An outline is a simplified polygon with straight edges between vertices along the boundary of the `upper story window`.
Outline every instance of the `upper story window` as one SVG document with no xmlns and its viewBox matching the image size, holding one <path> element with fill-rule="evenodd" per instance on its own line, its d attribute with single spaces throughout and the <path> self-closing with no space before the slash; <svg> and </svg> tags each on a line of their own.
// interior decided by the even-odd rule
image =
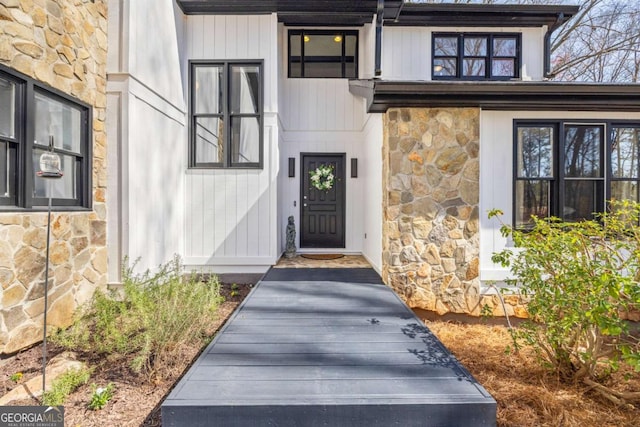
<svg viewBox="0 0 640 427">
<path fill-rule="evenodd" d="M 0 71 L 0 207 L 24 209 L 43 207 L 48 205 L 47 180 L 35 175 L 40 170 L 39 161 L 41 154 L 49 149 L 49 142 L 53 141 L 53 150 L 60 155 L 63 178 L 51 181 L 52 205 L 56 207 L 78 207 L 91 208 L 91 110 L 89 106 L 71 97 L 48 88 L 29 78 L 3 67 Z"/>
<path fill-rule="evenodd" d="M 640 201 L 640 123 L 578 123 L 551 121 L 547 122 L 517 122 L 515 132 L 515 153 L 514 218 L 516 227 L 528 227 L 532 214 L 541 217 L 555 216 L 567 221 L 576 221 L 593 218 L 593 213 L 605 210 L 605 200 L 611 199 Z"/>
<path fill-rule="evenodd" d="M 190 167 L 229 168 L 263 168 L 263 81 L 262 62 L 250 61 L 192 61 L 190 77 L 191 92 L 190 111 Z"/>
<path fill-rule="evenodd" d="M 520 64 L 520 50 L 521 38 L 520 34 L 507 34 L 503 33 L 495 34 L 473 33 L 433 33 L 432 50 L 433 79 L 455 79 L 472 80 L 485 79 L 498 80 L 519 78 Z"/>
<path fill-rule="evenodd" d="M 326 30 L 289 30 L 288 73 L 289 78 L 358 78 L 358 31 Z"/>
</svg>

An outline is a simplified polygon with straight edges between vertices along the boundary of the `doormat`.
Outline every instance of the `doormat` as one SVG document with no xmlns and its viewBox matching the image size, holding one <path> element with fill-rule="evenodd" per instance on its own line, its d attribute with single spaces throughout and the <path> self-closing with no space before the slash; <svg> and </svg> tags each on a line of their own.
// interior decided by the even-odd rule
<svg viewBox="0 0 640 427">
<path fill-rule="evenodd" d="M 301 257 L 314 260 L 331 260 L 338 259 L 344 257 L 344 255 L 342 254 L 301 254 Z"/>
</svg>

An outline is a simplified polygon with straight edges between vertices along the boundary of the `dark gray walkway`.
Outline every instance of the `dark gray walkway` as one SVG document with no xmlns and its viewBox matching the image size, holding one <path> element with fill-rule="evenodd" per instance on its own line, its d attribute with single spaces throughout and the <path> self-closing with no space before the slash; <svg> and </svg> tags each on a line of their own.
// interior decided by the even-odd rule
<svg viewBox="0 0 640 427">
<path fill-rule="evenodd" d="M 494 426 L 496 422 L 496 403 L 393 292 L 383 284 L 372 269 L 272 269 L 257 286 L 164 402 L 162 406 L 162 418 L 164 427 L 181 426 L 364 426 L 369 427 L 408 426 Z"/>
</svg>

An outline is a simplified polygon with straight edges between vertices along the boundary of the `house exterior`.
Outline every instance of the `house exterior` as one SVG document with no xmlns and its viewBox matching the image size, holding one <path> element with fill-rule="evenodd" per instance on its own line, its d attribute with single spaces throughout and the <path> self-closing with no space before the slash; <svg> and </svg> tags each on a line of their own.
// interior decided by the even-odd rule
<svg viewBox="0 0 640 427">
<path fill-rule="evenodd" d="M 90 255 L 87 262 L 98 275 L 81 287 L 88 292 L 106 283 L 119 283 L 123 259 L 138 260 L 137 269 L 153 268 L 179 253 L 188 269 L 219 273 L 261 274 L 277 262 L 284 250 L 288 217 L 295 219 L 299 252 L 362 254 L 412 308 L 479 315 L 485 305 L 497 315 L 505 314 L 489 284 L 503 280 L 507 272 L 491 262 L 491 254 L 508 244 L 485 212 L 500 207 L 507 219 L 525 227 L 531 214 L 580 219 L 604 208 L 605 200 L 612 197 L 638 198 L 637 146 L 640 133 L 640 88 L 636 85 L 571 84 L 547 81 L 550 71 L 549 41 L 552 33 L 579 10 L 573 6 L 414 4 L 399 0 L 290 1 L 242 0 L 100 0 L 68 6 L 68 10 L 102 10 L 95 34 L 76 37 L 106 55 L 86 84 L 93 95 L 83 95 L 79 82 L 67 88 L 58 77 L 50 81 L 33 69 L 25 73 L 79 99 L 79 105 L 92 111 L 93 153 L 75 158 L 93 161 L 91 192 L 67 215 L 56 208 L 58 217 L 88 217 Z M 10 205 L 0 211 L 0 233 L 26 235 L 25 218 L 37 217 L 41 229 L 43 216 L 30 206 Z M 5 295 L 15 284 L 19 244 L 11 246 L 12 256 L 0 264 Z M 70 254 L 67 265 L 74 278 L 86 266 L 78 264 L 71 233 L 58 237 Z M 12 2 L 0 12 L 14 21 L 29 21 L 16 11 L 50 1 Z M 335 178 L 329 190 L 316 190 L 313 179 L 317 168 L 329 170 Z M 3 299 L 3 342 L 24 322 L 11 321 Z M 13 53 L 0 52 L 3 72 L 24 67 Z M 0 21 L 1 33 L 17 51 L 13 26 Z M 507 314 L 525 315 L 524 308 L 515 299 L 507 300 Z M 44 267 L 19 283 L 24 289 L 40 276 Z M 22 310 L 26 300 L 18 298 L 13 306 Z M 47 44 L 46 37 L 35 37 L 35 44 Z M 73 68 L 70 79 L 80 80 Z"/>
<path fill-rule="evenodd" d="M 54 208 L 51 224 L 50 275 L 48 290 L 48 324 L 55 326 L 69 325 L 76 308 L 90 299 L 94 290 L 107 284 L 107 215 L 105 199 L 107 182 L 105 122 L 106 118 L 107 0 L 79 1 L 2 0 L 0 4 L 0 301 L 0 353 L 11 353 L 42 340 L 44 309 L 44 284 L 47 219 L 47 194 L 45 180 L 36 175 L 40 155 L 48 149 L 49 139 L 53 137 L 54 149 L 61 157 L 64 177 L 52 183 L 52 204 Z"/>
</svg>

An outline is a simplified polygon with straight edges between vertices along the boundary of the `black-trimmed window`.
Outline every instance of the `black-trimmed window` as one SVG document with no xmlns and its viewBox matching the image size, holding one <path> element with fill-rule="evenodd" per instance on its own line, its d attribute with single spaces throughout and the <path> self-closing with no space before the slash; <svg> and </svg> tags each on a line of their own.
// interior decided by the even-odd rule
<svg viewBox="0 0 640 427">
<path fill-rule="evenodd" d="M 538 122 L 516 121 L 515 126 L 515 172 L 514 195 L 514 224 L 520 228 L 526 228 L 530 223 L 531 216 L 545 217 L 554 216 L 569 221 L 576 221 L 593 218 L 593 213 L 605 210 L 605 201 L 611 199 L 640 201 L 640 124 L 620 122 L 588 122 L 552 121 Z"/>
<path fill-rule="evenodd" d="M 91 208 L 91 106 L 58 91 L 50 88 L 22 74 L 5 67 L 0 67 L 0 206 L 4 209 L 29 209 L 46 207 L 48 203 L 48 181 L 35 175 L 39 168 L 40 155 L 49 149 L 49 142 L 53 141 L 54 151 L 60 156 L 63 178 L 51 181 L 52 205 L 58 208 Z"/>
<path fill-rule="evenodd" d="M 488 79 L 493 80 L 502 80 L 519 78 L 521 58 L 521 35 L 505 33 L 494 34 L 478 33 L 434 33 L 432 37 L 432 75 L 434 80 L 449 80 L 453 79 L 472 80 Z"/>
<path fill-rule="evenodd" d="M 358 31 L 334 30 L 290 30 L 288 34 L 289 41 L 288 54 L 288 77 L 293 78 L 358 78 Z"/>
<path fill-rule="evenodd" d="M 212 168 L 263 168 L 263 61 L 191 61 L 190 140 L 190 166 Z"/>
</svg>

